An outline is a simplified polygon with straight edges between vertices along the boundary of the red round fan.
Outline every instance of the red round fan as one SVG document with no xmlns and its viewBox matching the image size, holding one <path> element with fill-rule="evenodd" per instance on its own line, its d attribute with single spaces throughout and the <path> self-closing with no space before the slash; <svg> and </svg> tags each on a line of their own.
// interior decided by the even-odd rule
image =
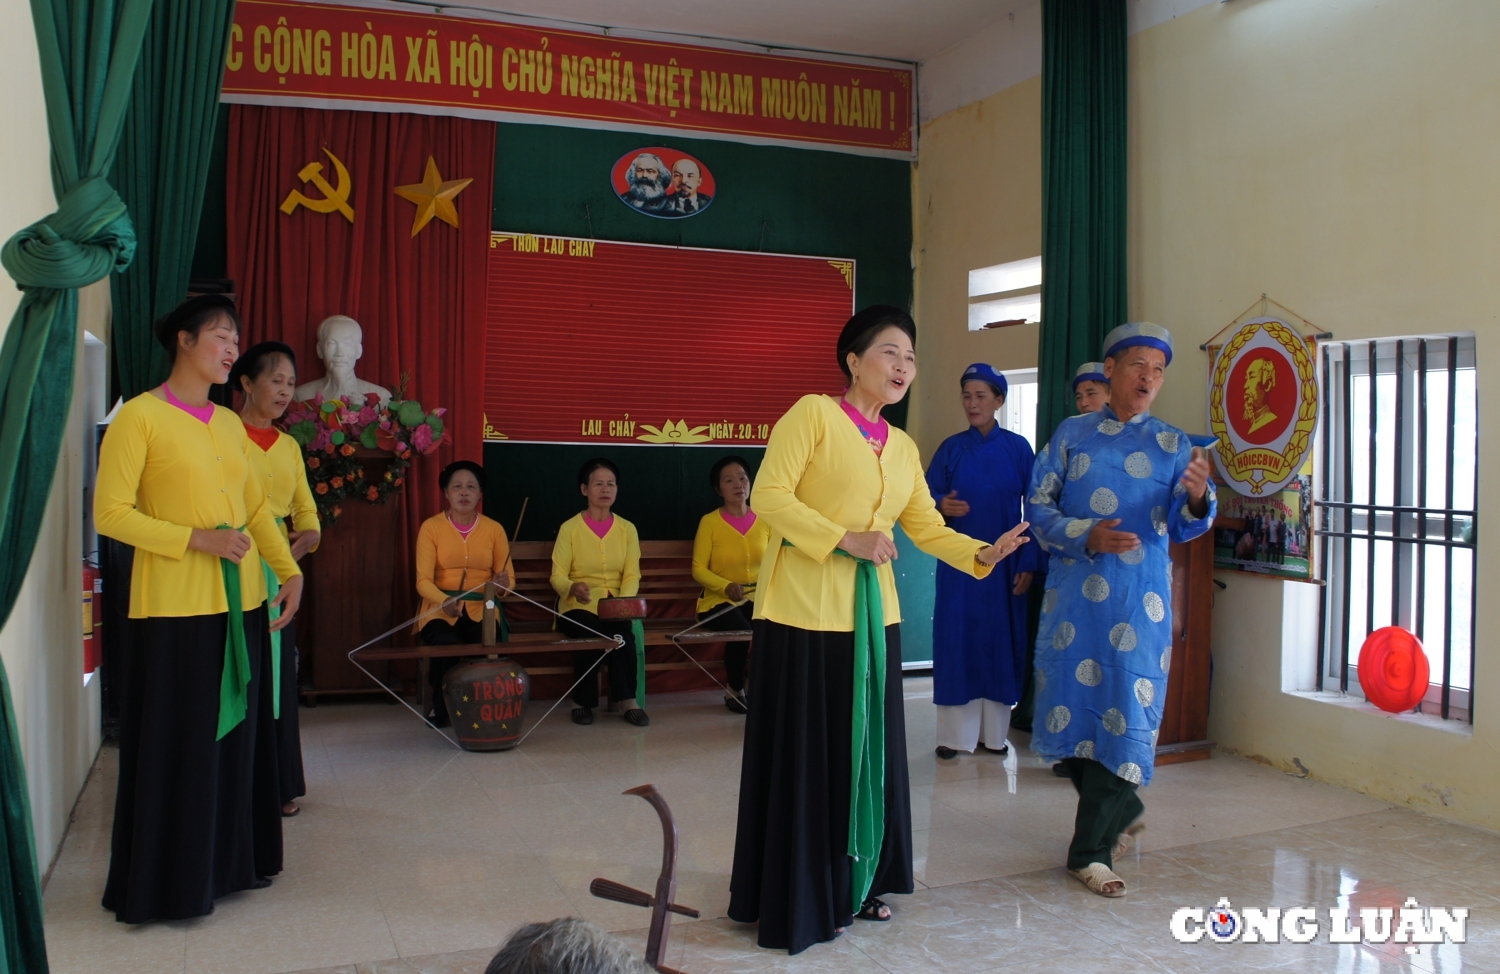
<svg viewBox="0 0 1500 974">
<path fill-rule="evenodd" d="M 1376 630 L 1369 635 L 1361 648 L 1358 661 L 1359 682 L 1369 702 L 1383 710 L 1394 713 L 1410 711 L 1421 701 L 1429 685 L 1430 669 L 1427 657 L 1420 641 L 1404 628 L 1392 626 Z"/>
</svg>

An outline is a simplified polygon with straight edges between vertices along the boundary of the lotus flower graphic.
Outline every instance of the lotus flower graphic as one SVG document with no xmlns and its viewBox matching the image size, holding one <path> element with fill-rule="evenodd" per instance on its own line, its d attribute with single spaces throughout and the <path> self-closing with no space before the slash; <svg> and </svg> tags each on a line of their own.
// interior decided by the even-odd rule
<svg viewBox="0 0 1500 974">
<path fill-rule="evenodd" d="M 711 442 L 714 437 L 702 435 L 704 431 L 708 429 L 707 425 L 689 428 L 685 420 L 674 421 L 669 420 L 660 428 L 643 423 L 640 427 L 648 432 L 635 438 L 650 443 L 685 444 Z"/>
</svg>

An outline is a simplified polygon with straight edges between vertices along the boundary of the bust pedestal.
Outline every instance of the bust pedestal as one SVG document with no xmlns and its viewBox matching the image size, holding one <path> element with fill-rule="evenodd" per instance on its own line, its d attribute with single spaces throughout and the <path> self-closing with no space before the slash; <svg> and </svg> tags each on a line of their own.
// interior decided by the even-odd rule
<svg viewBox="0 0 1500 974">
<path fill-rule="evenodd" d="M 401 493 L 395 491 L 378 504 L 351 497 L 343 502 L 341 517 L 323 533 L 320 547 L 302 561 L 307 580 L 303 606 L 298 618 L 298 643 L 301 650 L 300 687 L 310 707 L 320 695 L 382 692 L 379 686 L 346 658 L 348 653 L 366 640 L 386 630 L 415 611 L 416 597 L 410 580 L 396 578 L 401 540 Z M 361 450 L 356 455 L 370 480 L 382 479 L 391 459 L 389 453 Z M 382 661 L 367 664 L 384 682 L 414 678 L 413 664 Z M 390 647 L 397 636 L 389 636 L 374 645 Z M 398 596 L 403 589 L 411 595 L 403 601 Z"/>
</svg>

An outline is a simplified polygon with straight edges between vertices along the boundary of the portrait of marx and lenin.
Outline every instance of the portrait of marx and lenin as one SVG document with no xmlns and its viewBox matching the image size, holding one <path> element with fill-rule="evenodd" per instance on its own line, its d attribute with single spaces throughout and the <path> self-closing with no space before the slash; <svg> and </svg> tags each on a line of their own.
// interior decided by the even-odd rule
<svg viewBox="0 0 1500 974">
<path fill-rule="evenodd" d="M 674 219 L 690 217 L 702 212 L 712 203 L 716 190 L 713 177 L 706 165 L 691 155 L 665 147 L 646 147 L 626 153 L 613 166 L 611 176 L 614 190 L 622 202 L 639 212 L 652 217 Z"/>
</svg>

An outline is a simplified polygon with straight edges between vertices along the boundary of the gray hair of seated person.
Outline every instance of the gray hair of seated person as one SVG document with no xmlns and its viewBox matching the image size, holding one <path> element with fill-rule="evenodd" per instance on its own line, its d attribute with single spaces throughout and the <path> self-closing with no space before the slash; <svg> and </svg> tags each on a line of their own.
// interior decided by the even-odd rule
<svg viewBox="0 0 1500 974">
<path fill-rule="evenodd" d="M 487 966 L 484 974 L 652 974 L 651 970 L 619 940 L 595 925 L 583 919 L 568 917 L 522 926 L 510 935 Z"/>
</svg>

